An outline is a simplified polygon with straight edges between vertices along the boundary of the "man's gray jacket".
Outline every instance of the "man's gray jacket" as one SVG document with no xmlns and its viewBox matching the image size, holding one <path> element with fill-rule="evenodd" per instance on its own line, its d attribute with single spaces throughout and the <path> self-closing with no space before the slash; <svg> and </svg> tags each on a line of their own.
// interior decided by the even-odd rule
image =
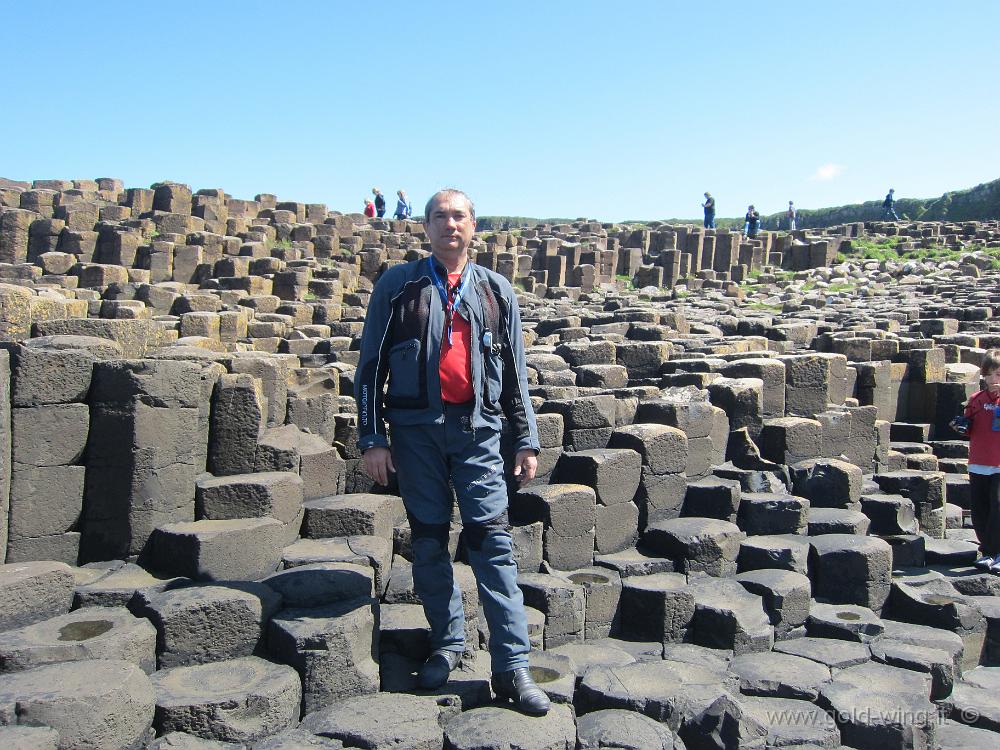
<svg viewBox="0 0 1000 750">
<path fill-rule="evenodd" d="M 386 422 L 406 425 L 440 423 L 444 421 L 439 372 L 441 348 L 447 321 L 439 293 L 430 274 L 430 262 L 435 262 L 439 279 L 447 279 L 446 269 L 430 257 L 388 268 L 377 282 L 368 305 L 354 387 L 358 410 L 359 450 L 388 445 Z M 501 430 L 501 414 L 506 416 L 515 438 L 515 450 L 539 449 L 537 427 L 527 391 L 524 349 L 518 305 L 511 283 L 498 274 L 469 262 L 466 267 L 465 286 L 456 313 L 471 324 L 470 361 L 475 400 L 471 427 Z M 382 393 L 388 377 L 388 388 Z"/>
</svg>

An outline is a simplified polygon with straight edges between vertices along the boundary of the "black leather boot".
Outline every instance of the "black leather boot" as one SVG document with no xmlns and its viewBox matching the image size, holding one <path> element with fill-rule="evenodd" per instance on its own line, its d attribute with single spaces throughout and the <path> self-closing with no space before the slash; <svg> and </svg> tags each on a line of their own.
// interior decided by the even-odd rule
<svg viewBox="0 0 1000 750">
<path fill-rule="evenodd" d="M 431 690 L 436 689 L 446 684 L 450 674 L 461 662 L 463 652 L 444 649 L 436 649 L 428 658 L 421 667 L 417 676 L 417 684 L 420 689 Z"/>
<path fill-rule="evenodd" d="M 492 686 L 496 695 L 501 698 L 506 698 L 513 701 L 517 709 L 526 714 L 540 716 L 546 714 L 550 707 L 550 701 L 547 695 L 539 688 L 531 677 L 529 669 L 525 667 L 494 674 L 492 678 Z"/>
</svg>

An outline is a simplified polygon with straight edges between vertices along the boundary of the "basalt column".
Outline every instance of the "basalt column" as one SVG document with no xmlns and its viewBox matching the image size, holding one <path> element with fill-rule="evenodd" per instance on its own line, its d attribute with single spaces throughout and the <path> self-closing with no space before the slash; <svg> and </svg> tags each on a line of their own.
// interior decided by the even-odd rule
<svg viewBox="0 0 1000 750">
<path fill-rule="evenodd" d="M 82 562 L 120 558 L 140 554 L 153 528 L 163 524 L 194 520 L 195 478 L 199 470 L 199 459 L 205 455 L 205 432 L 199 428 L 200 366 L 184 361 L 122 360 L 95 364 L 91 403 L 91 424 L 86 463 L 87 468 L 81 548 Z"/>
</svg>

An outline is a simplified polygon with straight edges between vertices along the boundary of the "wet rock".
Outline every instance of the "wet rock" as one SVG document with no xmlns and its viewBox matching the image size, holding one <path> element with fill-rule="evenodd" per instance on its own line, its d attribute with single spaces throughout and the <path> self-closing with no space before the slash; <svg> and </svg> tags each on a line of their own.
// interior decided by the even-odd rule
<svg viewBox="0 0 1000 750">
<path fill-rule="evenodd" d="M 21 628 L 0 633 L 0 671 L 7 672 L 25 670 L 51 663 L 92 659 L 121 660 L 135 664 L 148 674 L 156 669 L 156 631 L 148 620 L 136 618 L 126 608 L 88 607 Z"/>
</svg>

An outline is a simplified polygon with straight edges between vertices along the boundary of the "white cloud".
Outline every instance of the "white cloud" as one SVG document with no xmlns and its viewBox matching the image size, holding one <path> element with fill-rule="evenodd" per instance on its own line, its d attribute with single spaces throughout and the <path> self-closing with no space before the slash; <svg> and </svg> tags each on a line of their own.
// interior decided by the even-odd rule
<svg viewBox="0 0 1000 750">
<path fill-rule="evenodd" d="M 836 163 L 827 163 L 817 168 L 817 169 L 809 179 L 813 181 L 828 181 L 836 178 L 844 172 L 844 166 Z"/>
</svg>

